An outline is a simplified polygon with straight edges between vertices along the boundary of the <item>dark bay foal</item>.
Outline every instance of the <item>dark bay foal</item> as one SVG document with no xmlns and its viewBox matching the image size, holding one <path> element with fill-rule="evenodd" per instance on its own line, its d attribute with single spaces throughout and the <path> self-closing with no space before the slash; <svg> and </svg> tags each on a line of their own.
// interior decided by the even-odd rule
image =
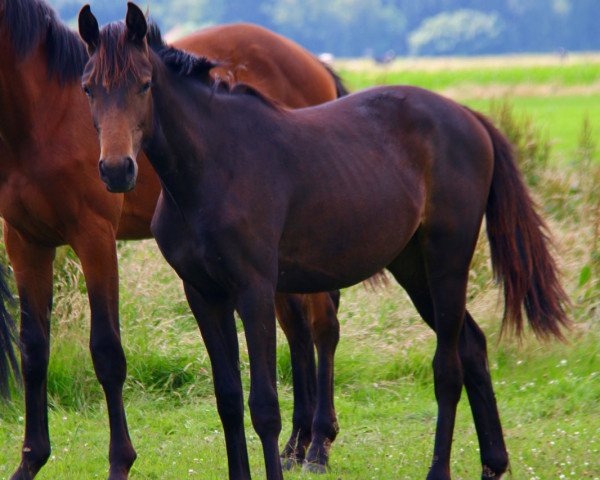
<svg viewBox="0 0 600 480">
<path fill-rule="evenodd" d="M 332 290 L 355 284 L 386 267 L 407 291 L 422 317 L 436 331 L 437 345 L 433 363 L 438 415 L 433 458 L 427 479 L 450 479 L 449 463 L 456 408 L 464 384 L 469 398 L 480 444 L 483 479 L 498 479 L 507 469 L 508 459 L 488 368 L 485 337 L 465 308 L 469 266 L 485 213 L 494 269 L 505 290 L 504 326 L 522 331 L 524 308 L 533 331 L 541 337 L 561 336 L 561 326 L 569 323 L 563 308 L 568 299 L 559 283 L 555 263 L 548 250 L 544 225 L 521 179 L 508 142 L 483 116 L 431 92 L 412 87 L 374 88 L 319 107 L 290 111 L 278 107 L 250 88 L 240 87 L 227 91 L 212 85 L 208 74 L 213 64 L 147 38 L 147 22 L 138 7 L 129 3 L 125 24 L 112 24 L 100 31 L 89 8 L 80 14 L 80 32 L 91 54 L 83 79 L 102 148 L 114 168 L 104 170 L 104 181 L 112 188 L 125 185 L 122 165 L 133 162 L 142 147 L 161 180 L 162 192 L 151 228 L 163 254 L 180 276 L 211 358 L 217 402 L 225 433 L 230 479 L 250 478 L 243 422 L 243 400 L 233 313 L 237 310 L 244 325 L 250 359 L 251 383 L 249 402 L 253 425 L 262 442 L 267 479 L 282 479 L 277 440 L 281 427 L 276 387 L 274 292 L 311 292 Z"/>
</svg>

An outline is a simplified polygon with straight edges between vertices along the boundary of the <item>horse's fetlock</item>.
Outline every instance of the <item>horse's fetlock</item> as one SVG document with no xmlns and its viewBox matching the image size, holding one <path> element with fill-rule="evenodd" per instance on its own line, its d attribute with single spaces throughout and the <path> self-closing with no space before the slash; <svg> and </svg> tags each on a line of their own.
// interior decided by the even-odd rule
<svg viewBox="0 0 600 480">
<path fill-rule="evenodd" d="M 51 454 L 51 448 L 49 442 L 41 442 L 38 444 L 25 444 L 22 449 L 22 457 L 23 463 L 27 465 L 29 469 L 35 472 L 39 471 L 47 462 Z"/>
<path fill-rule="evenodd" d="M 501 477 L 507 470 L 509 466 L 509 461 L 507 453 L 503 452 L 495 455 L 486 457 L 482 463 L 482 479 L 497 479 Z"/>
</svg>

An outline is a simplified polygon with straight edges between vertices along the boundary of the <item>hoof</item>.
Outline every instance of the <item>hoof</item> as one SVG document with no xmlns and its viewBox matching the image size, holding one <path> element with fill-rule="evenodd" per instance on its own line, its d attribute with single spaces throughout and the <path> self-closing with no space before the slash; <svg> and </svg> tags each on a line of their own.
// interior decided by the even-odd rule
<svg viewBox="0 0 600 480">
<path fill-rule="evenodd" d="M 300 465 L 298 461 L 296 459 L 287 457 L 281 457 L 281 462 L 282 470 L 285 471 L 290 471 L 296 468 Z"/>
<path fill-rule="evenodd" d="M 323 465 L 316 463 L 311 463 L 305 462 L 303 465 L 302 469 L 303 473 L 323 474 L 327 473 L 328 469 L 327 465 Z"/>
</svg>

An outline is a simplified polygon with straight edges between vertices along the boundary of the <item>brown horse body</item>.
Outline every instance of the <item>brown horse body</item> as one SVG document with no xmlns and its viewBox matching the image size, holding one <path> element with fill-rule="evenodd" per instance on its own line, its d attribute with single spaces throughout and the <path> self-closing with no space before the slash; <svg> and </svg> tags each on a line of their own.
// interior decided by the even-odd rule
<svg viewBox="0 0 600 480">
<path fill-rule="evenodd" d="M 85 98 L 81 91 L 80 77 L 87 55 L 79 37 L 65 28 L 42 0 L 0 0 L 0 214 L 3 218 L 6 248 L 13 267 L 21 304 L 22 367 L 25 385 L 26 422 L 21 464 L 13 478 L 33 478 L 50 455 L 46 391 L 53 281 L 52 264 L 57 245 L 71 245 L 80 259 L 87 286 L 92 315 L 90 345 L 96 373 L 106 393 L 111 430 L 110 450 L 111 478 L 125 478 L 135 456 L 127 430 L 121 392 L 125 374 L 125 359 L 120 341 L 118 311 L 118 270 L 115 239 L 138 239 L 150 237 L 150 223 L 160 190 L 158 179 L 144 156 L 139 159 L 138 189 L 126 194 L 110 194 L 98 178 L 98 143 Z M 222 75 L 238 75 L 273 98 L 291 106 L 303 106 L 336 98 L 336 78 L 308 52 L 260 27 L 242 24 L 216 28 L 182 39 L 179 45 L 192 51 L 222 59 Z M 313 413 L 322 425 L 336 426 L 331 387 L 332 362 L 339 329 L 336 316 L 338 294 L 319 294 L 307 300 L 296 296 L 278 297 L 279 318 L 291 345 L 295 393 L 294 429 L 283 454 L 292 461 L 302 460 L 313 433 Z M 320 429 L 314 452 L 324 452 L 319 443 L 332 442 L 336 431 L 324 435 Z M 312 334 L 320 354 L 318 400 Z M 299 67 L 307 75 L 302 84 L 291 85 L 287 79 L 296 75 Z M 300 320 L 308 307 L 319 329 Z M 326 452 L 312 455 L 312 460 L 324 468 L 327 460 Z M 280 58 L 273 63 L 273 52 Z"/>
<path fill-rule="evenodd" d="M 560 326 L 568 323 L 563 307 L 567 298 L 557 279 L 555 264 L 547 249 L 544 227 L 519 174 L 508 141 L 482 116 L 440 96 L 415 87 L 384 87 L 371 89 L 315 108 L 283 110 L 251 90 L 219 91 L 207 77 L 213 64 L 164 45 L 147 27 L 142 11 L 130 2 L 125 24 L 111 24 L 101 31 L 87 6 L 80 14 L 80 32 L 92 53 L 82 80 L 100 133 L 102 178 L 112 190 L 134 188 L 135 180 L 122 166 L 133 163 L 142 145 L 160 178 L 163 189 L 151 228 L 165 257 L 183 280 L 188 300 L 198 322 L 212 362 L 218 409 L 224 426 L 230 479 L 250 478 L 243 423 L 242 397 L 233 312 L 237 309 L 245 328 L 251 368 L 250 407 L 253 425 L 262 442 L 267 479 L 282 479 L 277 446 L 281 424 L 276 393 L 274 292 L 309 292 L 338 288 L 358 282 L 386 267 L 407 291 L 422 317 L 436 332 L 437 346 L 433 363 L 438 419 L 429 480 L 450 479 L 450 455 L 456 408 L 464 384 L 468 394 L 479 439 L 483 479 L 499 479 L 507 469 L 508 461 L 487 362 L 485 337 L 465 308 L 469 266 L 485 213 L 493 265 L 505 289 L 506 309 L 505 324 L 522 329 L 522 306 L 536 334 L 560 336 Z"/>
</svg>

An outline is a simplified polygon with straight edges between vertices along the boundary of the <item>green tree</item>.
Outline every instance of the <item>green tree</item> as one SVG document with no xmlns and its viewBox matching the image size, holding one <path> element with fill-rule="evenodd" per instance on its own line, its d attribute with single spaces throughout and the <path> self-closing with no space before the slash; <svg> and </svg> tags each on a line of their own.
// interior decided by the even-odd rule
<svg viewBox="0 0 600 480">
<path fill-rule="evenodd" d="M 454 54 L 466 54 L 484 52 L 491 47 L 503 31 L 503 26 L 498 14 L 494 13 L 489 14 L 475 10 L 463 9 L 450 12 L 444 12 L 424 20 L 420 26 L 408 36 L 409 52 L 414 55 L 424 54 L 431 55 Z"/>
<path fill-rule="evenodd" d="M 323 2 L 319 0 L 275 0 L 264 7 L 273 25 L 278 31 L 294 38 L 315 52 L 330 51 L 340 55 L 354 56 L 363 54 L 367 49 L 379 52 L 403 47 L 406 21 L 403 14 L 392 2 L 384 0 L 333 0 L 329 2 Z"/>
</svg>

